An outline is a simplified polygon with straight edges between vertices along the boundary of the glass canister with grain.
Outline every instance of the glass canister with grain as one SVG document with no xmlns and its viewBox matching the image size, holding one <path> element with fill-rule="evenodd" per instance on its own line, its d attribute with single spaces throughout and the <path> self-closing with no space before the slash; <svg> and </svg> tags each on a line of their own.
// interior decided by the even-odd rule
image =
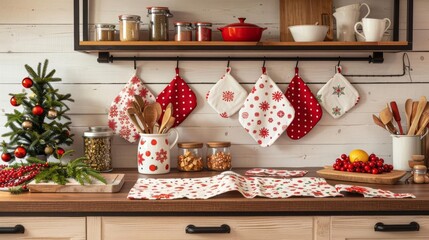
<svg viewBox="0 0 429 240">
<path fill-rule="evenodd" d="M 87 159 L 84 161 L 87 165 L 96 170 L 102 172 L 109 172 L 113 170 L 112 165 L 111 143 L 113 135 L 113 131 L 106 126 L 95 126 L 93 127 L 89 127 L 89 130 L 85 132 L 83 136 L 84 140 L 84 152 Z"/>
<path fill-rule="evenodd" d="M 168 8 L 169 7 L 147 7 L 149 20 L 149 40 L 152 41 L 168 41 L 169 39 L 169 25 L 168 18 L 169 18 L 173 17 Z"/>
<path fill-rule="evenodd" d="M 120 41 L 137 41 L 141 38 L 139 36 L 140 26 L 140 21 L 141 17 L 137 15 L 130 15 L 124 14 L 126 15 L 120 15 L 119 17 L 120 37 Z"/>
<path fill-rule="evenodd" d="M 192 23 L 188 22 L 176 22 L 175 25 L 175 41 L 192 41 L 192 32 L 193 30 Z"/>
<path fill-rule="evenodd" d="M 179 171 L 202 171 L 203 169 L 203 155 L 202 153 L 203 143 L 197 142 L 180 142 L 182 143 L 178 143 L 178 158 L 177 167 Z"/>
<path fill-rule="evenodd" d="M 230 151 L 231 142 L 208 142 L 206 143 L 207 147 L 206 160 L 207 169 L 217 171 L 223 171 L 230 170 L 232 167 L 232 157 Z"/>
<path fill-rule="evenodd" d="M 96 24 L 95 27 L 95 40 L 98 41 L 114 41 L 115 31 L 115 25 L 113 24 Z"/>
</svg>

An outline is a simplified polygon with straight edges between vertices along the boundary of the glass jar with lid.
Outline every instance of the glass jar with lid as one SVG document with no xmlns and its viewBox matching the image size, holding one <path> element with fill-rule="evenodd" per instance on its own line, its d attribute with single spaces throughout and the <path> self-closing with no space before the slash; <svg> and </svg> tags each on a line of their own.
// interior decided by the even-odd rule
<svg viewBox="0 0 429 240">
<path fill-rule="evenodd" d="M 113 135 L 113 131 L 106 126 L 96 126 L 88 128 L 90 129 L 83 134 L 84 141 L 84 152 L 87 159 L 84 162 L 92 168 L 101 172 L 108 172 L 112 171 L 112 164 L 111 143 Z"/>
<path fill-rule="evenodd" d="M 192 41 L 192 29 L 193 31 L 192 23 L 188 22 L 176 22 L 175 25 L 175 41 Z"/>
<path fill-rule="evenodd" d="M 139 40 L 140 22 L 141 17 L 137 15 L 121 15 L 119 16 L 120 36 L 120 41 L 137 41 Z"/>
<path fill-rule="evenodd" d="M 212 39 L 212 31 L 211 26 L 212 28 L 212 23 L 206 22 L 198 22 L 194 24 L 196 29 L 195 34 L 195 41 L 211 41 Z"/>
<path fill-rule="evenodd" d="M 230 151 L 231 142 L 207 142 L 207 146 L 206 161 L 207 169 L 217 171 L 223 171 L 230 170 L 232 167 L 232 159 Z"/>
<path fill-rule="evenodd" d="M 114 41 L 115 31 L 115 25 L 111 24 L 96 24 L 95 27 L 95 41 Z"/>
<path fill-rule="evenodd" d="M 169 39 L 169 33 L 168 35 L 169 27 L 168 18 L 173 17 L 168 8 L 169 7 L 147 7 L 149 20 L 149 40 L 152 41 L 168 41 Z"/>
<path fill-rule="evenodd" d="M 178 158 L 177 167 L 179 171 L 199 171 L 203 170 L 203 162 L 202 153 L 203 143 L 195 142 L 181 142 L 183 143 L 178 143 Z"/>
</svg>

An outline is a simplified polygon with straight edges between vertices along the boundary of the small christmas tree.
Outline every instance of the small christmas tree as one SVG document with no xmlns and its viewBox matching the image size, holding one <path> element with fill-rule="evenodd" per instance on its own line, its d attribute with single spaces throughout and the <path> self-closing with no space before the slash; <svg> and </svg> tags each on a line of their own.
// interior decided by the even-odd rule
<svg viewBox="0 0 429 240">
<path fill-rule="evenodd" d="M 27 89 L 31 90 L 32 94 L 28 95 L 26 93 L 11 94 L 10 104 L 15 107 L 22 105 L 24 111 L 14 110 L 13 113 L 6 114 L 7 120 L 5 127 L 9 127 L 11 131 L 2 135 L 2 137 L 9 137 L 10 141 L 8 144 L 4 140 L 2 144 L 3 152 L 0 158 L 6 162 L 12 161 L 16 158 L 22 158 L 27 155 L 34 157 L 41 155 L 48 156 L 52 154 L 57 158 L 63 155 L 65 151 L 60 146 L 64 144 L 70 146 L 73 142 L 70 132 L 70 121 L 64 123 L 60 122 L 62 118 L 69 120 L 71 119 L 65 114 L 70 108 L 63 102 L 68 101 L 73 101 L 70 94 L 60 94 L 57 89 L 53 88 L 51 83 L 61 81 L 61 78 L 54 78 L 55 69 L 47 73 L 48 60 L 45 60 L 44 64 L 39 63 L 37 67 L 37 74 L 35 70 L 26 64 L 25 67 L 30 77 L 25 77 L 22 81 L 22 86 Z"/>
</svg>

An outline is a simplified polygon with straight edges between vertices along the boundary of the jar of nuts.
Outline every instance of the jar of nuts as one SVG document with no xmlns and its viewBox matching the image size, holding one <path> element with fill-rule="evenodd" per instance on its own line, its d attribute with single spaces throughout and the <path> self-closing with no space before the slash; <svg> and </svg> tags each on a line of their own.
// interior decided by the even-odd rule
<svg viewBox="0 0 429 240">
<path fill-rule="evenodd" d="M 92 168 L 101 172 L 109 172 L 113 170 L 112 166 L 111 143 L 113 132 L 106 126 L 96 126 L 94 127 L 89 127 L 89 131 L 84 132 L 84 153 L 87 158 L 84 162 Z"/>
<path fill-rule="evenodd" d="M 178 160 L 177 167 L 179 171 L 199 171 L 203 170 L 203 166 L 202 153 L 203 143 L 193 142 L 183 142 L 178 144 L 179 151 L 178 156 Z"/>
<path fill-rule="evenodd" d="M 208 142 L 207 145 L 207 154 L 206 161 L 207 167 L 209 170 L 220 171 L 230 170 L 232 167 L 232 159 L 230 151 L 231 142 Z"/>
</svg>

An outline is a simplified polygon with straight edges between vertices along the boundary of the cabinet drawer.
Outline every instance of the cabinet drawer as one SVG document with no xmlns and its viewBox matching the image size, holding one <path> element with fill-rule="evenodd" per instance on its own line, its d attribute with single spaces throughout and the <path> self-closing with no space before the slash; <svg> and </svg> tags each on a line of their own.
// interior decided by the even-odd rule
<svg viewBox="0 0 429 240">
<path fill-rule="evenodd" d="M 366 217 L 360 216 L 335 216 L 331 218 L 331 240 L 340 240 L 348 239 L 346 240 L 377 239 L 404 239 L 408 240 L 417 239 L 429 239 L 429 217 L 423 216 L 370 216 Z M 398 225 L 405 226 L 410 224 L 412 222 L 417 222 L 420 227 L 419 231 L 390 231 L 386 232 L 376 231 L 374 229 L 375 224 L 380 223 L 387 225 Z"/>
<path fill-rule="evenodd" d="M 0 240 L 18 240 L 22 239 L 29 240 L 38 240 L 47 239 L 54 240 L 58 239 L 65 240 L 86 240 L 86 225 L 85 217 L 0 217 L 0 227 L 8 227 L 6 228 L 14 227 L 19 224 L 25 227 L 24 233 L 8 234 L 0 234 Z"/>
<path fill-rule="evenodd" d="M 276 240 L 297 239 L 303 240 L 308 239 L 312 239 L 313 223 L 312 217 L 102 217 L 101 222 L 101 239 L 106 240 L 110 240 L 125 239 L 130 240 L 134 239 L 181 240 L 216 239 L 234 240 L 243 239 L 247 240 L 276 239 Z M 223 224 L 227 224 L 230 228 L 230 233 L 204 233 L 190 234 L 185 232 L 187 225 L 193 225 L 197 227 L 219 227 Z"/>
</svg>

